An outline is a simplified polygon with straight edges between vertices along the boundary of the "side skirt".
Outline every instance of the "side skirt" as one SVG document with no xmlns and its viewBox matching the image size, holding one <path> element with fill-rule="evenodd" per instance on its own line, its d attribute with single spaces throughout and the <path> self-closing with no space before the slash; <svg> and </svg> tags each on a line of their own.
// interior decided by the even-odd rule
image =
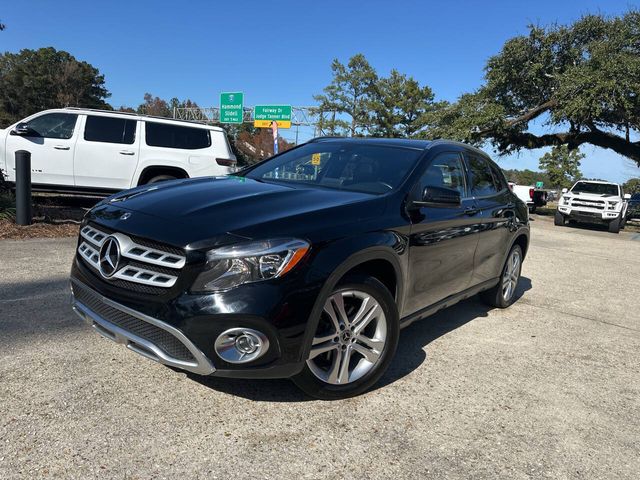
<svg viewBox="0 0 640 480">
<path fill-rule="evenodd" d="M 400 329 L 404 328 L 410 325 L 414 322 L 425 318 L 454 305 L 461 301 L 471 297 L 481 292 L 489 289 L 495 286 L 499 282 L 499 277 L 483 282 L 475 286 L 456 294 L 450 296 L 434 304 L 405 317 L 400 320 Z"/>
</svg>

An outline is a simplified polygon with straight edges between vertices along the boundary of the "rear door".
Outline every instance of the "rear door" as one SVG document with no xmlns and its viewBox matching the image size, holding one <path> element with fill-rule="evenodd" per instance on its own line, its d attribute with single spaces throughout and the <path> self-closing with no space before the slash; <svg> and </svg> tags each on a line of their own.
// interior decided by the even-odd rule
<svg viewBox="0 0 640 480">
<path fill-rule="evenodd" d="M 480 212 L 479 218 L 482 223 L 478 237 L 478 244 L 474 261 L 474 272 L 471 284 L 475 285 L 499 277 L 511 238 L 510 228 L 512 227 L 515 214 L 515 202 L 504 176 L 498 167 L 485 157 L 475 152 L 466 151 L 465 158 L 468 169 L 472 195 Z"/>
<path fill-rule="evenodd" d="M 33 117 L 26 122 L 30 129 L 30 133 L 25 136 L 16 135 L 9 132 L 6 142 L 6 152 L 7 168 L 10 179 L 15 180 L 15 151 L 24 150 L 31 152 L 31 180 L 33 184 L 59 186 L 74 186 L 73 167 L 73 160 L 75 144 L 78 134 L 78 115 L 74 113 L 58 112 L 50 112 Z"/>
<path fill-rule="evenodd" d="M 404 311 L 408 314 L 416 312 L 449 296 L 463 291 L 468 287 L 472 277 L 474 255 L 478 241 L 479 212 L 467 188 L 462 152 L 452 151 L 438 153 L 429 164 L 416 186 L 412 190 L 412 199 L 418 199 L 425 186 L 445 187 L 458 190 L 461 195 L 461 206 L 424 206 L 410 211 L 412 223 L 410 236 L 409 269 L 409 287 Z"/>
<path fill-rule="evenodd" d="M 92 187 L 119 190 L 129 188 L 138 163 L 139 149 L 138 121 L 134 118 L 129 118 L 124 115 L 115 116 L 95 115 L 90 114 L 83 117 L 83 130 L 77 141 L 74 163 L 74 170 L 76 186 L 83 187 Z"/>
</svg>

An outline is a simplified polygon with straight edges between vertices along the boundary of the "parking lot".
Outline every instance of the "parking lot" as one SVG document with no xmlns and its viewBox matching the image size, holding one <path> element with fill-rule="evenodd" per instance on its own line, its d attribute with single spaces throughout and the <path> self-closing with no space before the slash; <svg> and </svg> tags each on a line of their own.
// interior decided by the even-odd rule
<svg viewBox="0 0 640 480">
<path fill-rule="evenodd" d="M 474 298 L 404 330 L 394 363 L 375 390 L 347 401 L 323 402 L 309 400 L 287 381 L 259 381 L 195 378 L 148 361 L 92 332 L 70 309 L 67 278 L 76 239 L 0 240 L 0 478 L 226 478 L 230 477 L 289 478 L 637 478 L 640 467 L 640 282 L 640 234 L 626 231 L 617 236 L 601 230 L 554 227 L 549 218 L 534 216 L 531 247 L 524 265 L 518 303 L 506 310 L 490 310 Z"/>
</svg>

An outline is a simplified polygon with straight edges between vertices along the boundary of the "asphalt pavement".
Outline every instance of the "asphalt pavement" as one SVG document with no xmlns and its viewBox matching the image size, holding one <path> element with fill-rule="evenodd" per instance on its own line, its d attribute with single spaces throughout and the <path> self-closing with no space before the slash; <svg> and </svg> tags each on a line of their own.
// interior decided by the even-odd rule
<svg viewBox="0 0 640 480">
<path fill-rule="evenodd" d="M 68 275 L 76 239 L 0 241 L 0 479 L 65 478 L 89 479 L 340 478 L 477 478 L 640 479 L 640 234 L 554 226 L 548 218 L 534 216 L 531 247 L 524 264 L 517 303 L 507 310 L 489 309 L 474 298 L 403 330 L 394 364 L 374 390 L 347 401 L 324 402 L 307 399 L 287 380 L 240 380 L 201 378 L 178 372 L 143 358 L 97 335 L 70 311 Z"/>
</svg>

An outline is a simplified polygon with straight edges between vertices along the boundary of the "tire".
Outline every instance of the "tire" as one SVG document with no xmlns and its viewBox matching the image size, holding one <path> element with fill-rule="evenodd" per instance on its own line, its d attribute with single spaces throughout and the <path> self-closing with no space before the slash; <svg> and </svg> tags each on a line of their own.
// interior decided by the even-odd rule
<svg viewBox="0 0 640 480">
<path fill-rule="evenodd" d="M 364 276 L 355 276 L 346 278 L 338 284 L 325 300 L 325 306 L 315 331 L 309 356 L 302 371 L 292 379 L 297 386 L 309 396 L 323 400 L 333 400 L 347 398 L 361 394 L 373 386 L 386 371 L 396 351 L 399 337 L 399 323 L 397 307 L 392 295 L 380 281 L 372 277 Z M 346 321 L 337 306 L 339 302 L 343 303 Z M 372 343 L 364 343 L 363 338 Z"/>
<path fill-rule="evenodd" d="M 529 213 L 533 213 L 532 214 L 536 212 L 536 208 L 538 208 L 534 205 L 535 206 L 530 206 L 529 209 Z"/>
<path fill-rule="evenodd" d="M 488 290 L 481 293 L 481 298 L 483 302 L 493 307 L 502 308 L 508 308 L 515 300 L 516 292 L 520 277 L 523 258 L 521 246 L 515 244 L 510 251 L 501 273 L 500 280 L 496 286 Z M 515 264 L 514 257 L 517 257 L 517 264 Z M 505 284 L 508 280 L 510 288 Z"/>
<path fill-rule="evenodd" d="M 170 175 L 158 175 L 156 176 L 151 178 L 145 183 L 148 184 L 152 184 L 160 182 L 168 181 L 177 179 L 177 177 Z"/>
<path fill-rule="evenodd" d="M 620 226 L 620 217 L 619 217 L 609 222 L 608 227 L 608 231 L 611 233 L 619 233 L 621 227 Z"/>
<path fill-rule="evenodd" d="M 629 218 L 625 216 L 625 217 L 621 219 L 620 226 L 620 230 L 623 230 L 625 227 L 628 219 Z"/>
<path fill-rule="evenodd" d="M 556 212 L 554 216 L 554 225 L 557 226 L 564 226 L 565 224 L 565 219 L 564 215 L 557 211 Z"/>
</svg>

